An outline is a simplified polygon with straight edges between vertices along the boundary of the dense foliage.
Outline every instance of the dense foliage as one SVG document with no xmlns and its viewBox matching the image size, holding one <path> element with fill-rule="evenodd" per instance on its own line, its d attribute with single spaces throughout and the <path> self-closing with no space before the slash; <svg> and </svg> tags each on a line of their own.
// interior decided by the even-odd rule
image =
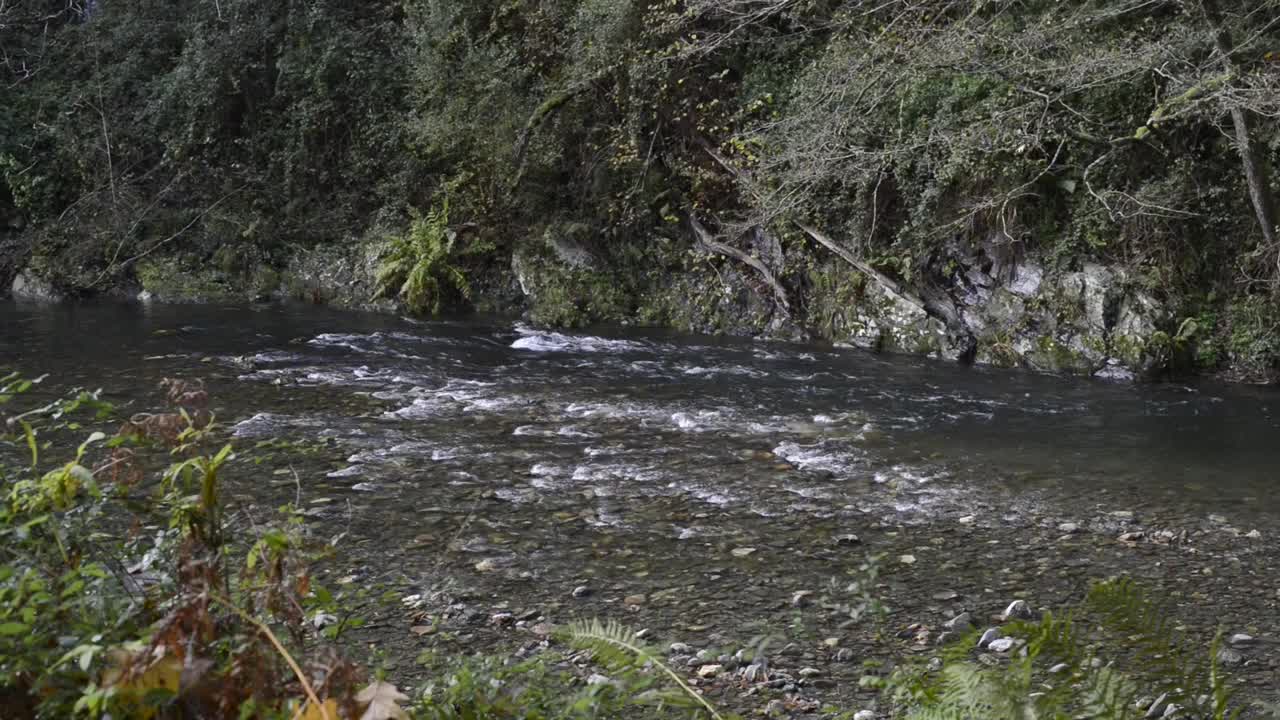
<svg viewBox="0 0 1280 720">
<path fill-rule="evenodd" d="M 160 253 L 237 274 L 278 263 L 290 243 L 353 242 L 368 231 L 404 237 L 412 215 L 450 202 L 461 245 L 476 245 L 457 271 L 508 274 L 513 254 L 535 261 L 557 242 L 615 272 L 605 284 L 570 276 L 565 289 L 586 319 L 615 319 L 637 310 L 638 296 L 689 266 L 694 248 L 742 261 L 785 247 L 785 262 L 758 266 L 766 294 L 800 306 L 813 288 L 804 268 L 830 256 L 795 225 L 815 226 L 892 278 L 920 289 L 964 286 L 962 260 L 975 254 L 1039 257 L 1065 268 L 1093 259 L 1130 268 L 1133 281 L 1171 304 L 1179 321 L 1195 317 L 1204 364 L 1272 365 L 1280 260 L 1272 169 L 1280 155 L 1280 7 L 1276 0 L 973 1 L 751 0 L 375 0 L 358 4 L 27 0 L 0 8 L 7 100 L 0 104 L 0 213 L 20 234 L 36 268 L 68 289 L 91 290 L 130 280 L 141 260 Z M 690 221 L 707 225 L 719 244 L 693 243 Z M 581 320 L 559 312 L 550 322 Z"/>
</svg>

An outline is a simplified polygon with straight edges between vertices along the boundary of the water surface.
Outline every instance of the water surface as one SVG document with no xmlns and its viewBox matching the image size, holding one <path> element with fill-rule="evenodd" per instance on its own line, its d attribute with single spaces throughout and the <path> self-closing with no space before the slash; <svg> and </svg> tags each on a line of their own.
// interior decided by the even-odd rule
<svg viewBox="0 0 1280 720">
<path fill-rule="evenodd" d="M 97 387 L 128 408 L 155 410 L 162 376 L 204 377 L 219 419 L 243 446 L 274 437 L 299 442 L 310 452 L 280 455 L 276 465 L 240 466 L 228 479 L 233 510 L 253 517 L 289 501 L 299 502 L 317 533 L 343 536 L 339 583 L 375 581 L 437 601 L 439 613 L 460 617 L 462 639 L 486 637 L 469 623 L 475 612 L 505 610 L 557 622 L 581 614 L 616 616 L 663 629 L 669 638 L 727 643 L 757 627 L 784 633 L 806 648 L 798 662 L 819 663 L 836 655 L 829 634 L 874 655 L 885 648 L 830 618 L 797 622 L 790 600 L 797 590 L 821 590 L 873 552 L 886 554 L 886 581 L 877 588 L 895 609 L 894 623 L 938 622 L 963 609 L 985 618 L 1016 596 L 1046 605 L 1077 599 L 1089 579 L 1124 571 L 1160 584 L 1211 632 L 1219 621 L 1256 634 L 1275 634 L 1277 502 L 1275 468 L 1280 461 L 1275 394 L 1268 389 L 1211 385 L 1123 385 L 874 355 L 850 349 L 705 338 L 622 329 L 562 334 L 499 321 L 422 322 L 303 306 L 27 305 L 0 305 L 0 362 L 51 375 L 51 383 Z M 1274 663 L 1254 669 L 1259 686 L 1276 681 Z M 856 692 L 856 669 L 849 677 L 829 692 Z M 421 642 L 398 630 L 410 659 Z M 1115 539 L 1134 530 L 1148 535 L 1136 544 Z M 578 585 L 593 588 L 583 600 L 570 595 Z M 411 620 L 390 618 L 383 627 L 406 627 Z"/>
</svg>

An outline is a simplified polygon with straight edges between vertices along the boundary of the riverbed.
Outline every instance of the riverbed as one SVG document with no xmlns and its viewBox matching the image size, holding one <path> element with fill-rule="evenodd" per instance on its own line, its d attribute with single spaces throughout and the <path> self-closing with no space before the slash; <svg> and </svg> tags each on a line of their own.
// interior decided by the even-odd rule
<svg viewBox="0 0 1280 720">
<path fill-rule="evenodd" d="M 1197 384 L 1128 385 L 971 367 L 829 347 L 688 336 L 620 327 L 562 334 L 495 318 L 431 322 L 302 306 L 9 305 L 0 306 L 0 362 L 54 378 L 59 385 L 97 387 L 127 407 L 159 403 L 162 377 L 201 377 L 208 383 L 217 420 L 240 445 L 276 438 L 307 445 L 309 452 L 239 469 L 228 479 L 233 505 L 257 513 L 296 500 L 319 536 L 343 535 L 339 557 L 326 567 L 329 582 L 390 588 L 406 601 L 369 608 L 372 624 L 352 637 L 385 646 L 393 676 L 415 681 L 414 656 L 423 649 L 532 651 L 546 626 L 578 617 L 614 617 L 651 632 L 655 644 L 731 650 L 759 637 L 773 637 L 778 672 L 815 670 L 786 689 L 787 698 L 857 707 L 875 702 L 856 687 L 863 660 L 928 655 L 944 621 L 966 610 L 983 623 L 1015 598 L 1048 608 L 1079 601 L 1090 580 L 1127 573 L 1155 587 L 1206 646 L 1215 629 L 1280 638 L 1280 517 L 1276 468 L 1280 463 L 1280 395 L 1267 388 Z M 876 593 L 892 610 L 877 634 L 823 604 L 873 554 L 881 570 Z M 1244 650 L 1235 671 L 1250 697 L 1276 697 L 1278 655 L 1263 645 Z M 784 686 L 754 691 L 735 676 L 705 683 L 713 696 L 780 698 Z"/>
</svg>

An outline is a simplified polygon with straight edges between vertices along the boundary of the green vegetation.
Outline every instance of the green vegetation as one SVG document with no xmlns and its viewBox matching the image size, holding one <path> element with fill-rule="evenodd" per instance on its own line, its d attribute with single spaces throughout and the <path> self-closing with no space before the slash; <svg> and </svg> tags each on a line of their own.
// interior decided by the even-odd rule
<svg viewBox="0 0 1280 720">
<path fill-rule="evenodd" d="M 450 291 L 465 300 L 471 296 L 471 287 L 463 271 L 453 264 L 457 234 L 448 228 L 449 216 L 447 200 L 440 209 L 434 209 L 425 216 L 414 213 L 408 234 L 392 239 L 389 254 L 377 270 L 377 297 L 398 297 L 414 312 L 436 314 L 441 312 Z"/>
<path fill-rule="evenodd" d="M 0 407 L 12 414 L 0 450 L 0 541 L 0 713 L 7 719 L 90 717 L 143 718 L 305 718 L 309 720 L 420 718 L 613 718 L 629 707 L 644 706 L 647 718 L 687 706 L 694 695 L 673 672 L 656 675 L 614 656 L 609 662 L 615 677 L 607 684 L 584 684 L 554 650 L 522 662 L 459 658 L 430 663 L 434 679 L 408 696 L 340 654 L 341 634 L 362 624 L 347 611 L 361 605 L 366 589 L 333 591 L 318 584 L 310 567 L 332 554 L 335 542 L 315 539 L 294 507 L 283 508 L 277 522 L 245 527 L 224 512 L 220 487 L 229 473 L 257 471 L 257 451 L 298 450 L 269 442 L 238 455 L 207 411 L 208 397 L 201 382 L 166 380 L 170 411 L 136 414 L 121 423 L 114 407 L 88 391 L 16 411 L 41 385 L 14 374 L 0 379 Z M 606 633 L 587 625 L 567 631 L 570 643 L 597 652 L 627 636 L 611 625 Z M 62 459 L 63 444 L 86 433 L 87 438 Z M 686 692 L 669 694 L 662 689 L 672 683 Z M 118 424 L 115 435 L 99 429 Z"/>
<path fill-rule="evenodd" d="M 856 304 L 856 286 L 832 275 L 882 276 L 933 299 L 963 292 L 973 267 L 998 277 L 1030 258 L 1054 273 L 1095 261 L 1126 272 L 1128 288 L 1148 293 L 1170 310 L 1170 337 L 1185 318 L 1217 315 L 1183 356 L 1202 367 L 1267 378 L 1280 358 L 1272 329 L 1279 264 L 1272 169 L 1280 158 L 1277 2 L 885 2 L 789 0 L 521 0 L 258 3 L 247 0 L 70 4 L 45 0 L 1 7 L 6 99 L 0 106 L 0 261 L 10 273 L 26 266 L 67 292 L 84 293 L 155 280 L 162 256 L 202 279 L 209 268 L 256 298 L 300 248 L 353 248 L 376 228 L 399 228 L 378 289 L 424 314 L 475 305 L 499 309 L 516 297 L 512 258 L 544 256 L 544 236 L 572 226 L 595 260 L 589 271 L 556 260 L 526 265 L 549 291 L 525 299 L 539 320 L 560 325 L 631 319 L 726 330 L 726 316 L 763 326 L 775 313 L 821 334 L 838 332 L 828 291 Z M 686 282 L 756 295 L 759 309 L 672 296 Z M 820 228 L 848 255 L 838 257 L 796 225 Z M 952 324 L 944 306 L 931 301 L 930 313 Z M 692 233 L 693 224 L 707 227 L 709 244 Z"/>
<path fill-rule="evenodd" d="M 906 666 L 886 678 L 867 677 L 868 683 L 884 689 L 904 711 L 903 717 L 919 720 L 960 720 L 973 717 L 1062 719 L 1085 716 L 1107 720 L 1145 718 L 1160 698 L 1196 716 L 1221 720 L 1238 717 L 1242 711 L 1231 704 L 1232 691 L 1217 661 L 1220 637 L 1209 645 L 1188 641 L 1146 591 L 1127 579 L 1095 583 L 1081 607 L 1060 617 L 1048 612 L 1040 621 L 1018 621 L 1004 626 L 1007 636 L 1016 639 L 1019 650 L 1007 663 L 990 665 L 974 661 L 979 633 L 975 631 L 948 646 L 942 667 Z"/>
</svg>

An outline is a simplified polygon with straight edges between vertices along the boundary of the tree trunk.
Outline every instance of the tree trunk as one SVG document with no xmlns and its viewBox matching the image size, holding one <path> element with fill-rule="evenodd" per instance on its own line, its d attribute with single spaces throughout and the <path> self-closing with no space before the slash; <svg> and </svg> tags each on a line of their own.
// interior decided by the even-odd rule
<svg viewBox="0 0 1280 720">
<path fill-rule="evenodd" d="M 1274 202 L 1263 158 L 1252 142 L 1247 111 L 1239 106 L 1230 109 L 1236 145 L 1242 161 L 1251 201 L 1255 210 L 1256 218 L 1266 243 L 1271 248 L 1277 248 L 1277 223 Z M 1230 34 L 1225 26 L 1216 0 L 1202 0 L 1202 6 L 1215 34 L 1215 47 L 1222 56 L 1222 62 L 1228 73 L 1234 75 L 1236 70 L 1233 58 L 1234 48 Z M 1280 272 L 1280 256 L 1277 260 L 1277 271 Z"/>
</svg>

